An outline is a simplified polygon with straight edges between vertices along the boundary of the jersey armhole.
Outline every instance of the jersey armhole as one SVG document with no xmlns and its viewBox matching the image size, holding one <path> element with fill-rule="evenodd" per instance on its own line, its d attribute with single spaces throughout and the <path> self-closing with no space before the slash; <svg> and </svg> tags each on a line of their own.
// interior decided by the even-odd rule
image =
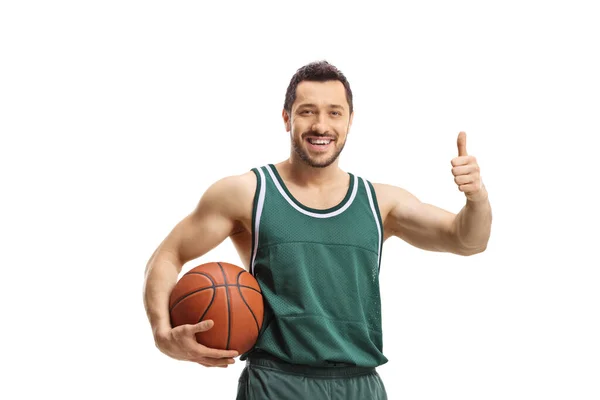
<svg viewBox="0 0 600 400">
<path fill-rule="evenodd" d="M 383 230 L 383 225 L 379 207 L 376 194 L 371 182 L 367 180 L 367 183 L 369 187 L 368 189 L 369 189 L 372 195 L 373 200 L 378 219 L 381 227 Z"/>
<path fill-rule="evenodd" d="M 379 251 L 380 256 L 382 252 L 382 251 L 384 232 L 384 226 L 382 220 L 375 190 L 371 182 L 365 179 L 365 182 L 366 180 L 368 186 L 367 190 L 369 190 L 371 194 L 372 200 L 373 198 L 374 207 L 381 231 L 381 241 Z"/>
<path fill-rule="evenodd" d="M 265 188 L 264 175 L 259 168 L 252 168 L 252 170 L 256 176 L 257 180 L 253 203 L 252 212 L 251 228 L 252 236 L 251 234 L 252 239 L 250 259 L 249 272 L 254 276 L 254 261 L 256 256 L 256 252 L 258 247 L 260 218 L 264 202 L 265 192 Z"/>
</svg>

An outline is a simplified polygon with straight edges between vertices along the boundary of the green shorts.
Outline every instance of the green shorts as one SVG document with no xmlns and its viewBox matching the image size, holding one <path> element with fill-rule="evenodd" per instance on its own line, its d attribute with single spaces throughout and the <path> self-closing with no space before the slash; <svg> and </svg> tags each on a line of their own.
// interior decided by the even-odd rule
<svg viewBox="0 0 600 400">
<path fill-rule="evenodd" d="M 342 365 L 337 365 L 317 367 L 290 364 L 265 354 L 258 355 L 254 354 L 249 357 L 239 379 L 236 400 L 302 400 L 306 399 L 315 400 L 388 400 L 384 385 L 375 368 L 370 368 Z"/>
</svg>

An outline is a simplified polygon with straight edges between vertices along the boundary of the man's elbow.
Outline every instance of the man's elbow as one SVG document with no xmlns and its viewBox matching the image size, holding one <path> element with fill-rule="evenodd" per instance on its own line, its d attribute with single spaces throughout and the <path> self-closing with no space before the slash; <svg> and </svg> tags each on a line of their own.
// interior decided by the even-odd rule
<svg viewBox="0 0 600 400">
<path fill-rule="evenodd" d="M 456 254 L 463 256 L 471 256 L 476 254 L 483 253 L 487 248 L 487 244 L 482 247 L 476 248 L 463 248 L 456 252 Z"/>
</svg>

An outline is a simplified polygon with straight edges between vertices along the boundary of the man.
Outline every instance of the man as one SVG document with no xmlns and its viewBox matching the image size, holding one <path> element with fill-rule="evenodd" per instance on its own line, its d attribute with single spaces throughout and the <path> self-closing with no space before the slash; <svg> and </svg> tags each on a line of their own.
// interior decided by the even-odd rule
<svg viewBox="0 0 600 400">
<path fill-rule="evenodd" d="M 381 309 L 378 281 L 382 244 L 392 235 L 422 249 L 468 256 L 485 251 L 491 230 L 491 209 L 475 157 L 467 155 L 465 132 L 458 135 L 458 156 L 451 161 L 454 180 L 466 197 L 465 207 L 457 215 L 421 201 L 405 190 L 389 185 L 373 183 L 338 168 L 338 157 L 344 147 L 353 117 L 352 93 L 346 77 L 336 68 L 325 61 L 309 64 L 299 69 L 292 79 L 287 90 L 282 117 L 292 145 L 289 159 L 274 165 L 270 164 L 239 175 L 223 178 L 209 187 L 193 212 L 177 224 L 151 257 L 146 268 L 144 300 L 157 347 L 171 358 L 196 362 L 209 367 L 227 367 L 238 354 L 233 351 L 206 348 L 195 341 L 195 333 L 211 329 L 212 321 L 172 328 L 169 321 L 168 298 L 184 264 L 205 254 L 227 238 L 231 238 L 246 269 L 256 277 L 263 292 L 266 316 L 259 338 L 253 349 L 240 357 L 247 362 L 238 383 L 238 399 L 387 399 L 385 388 L 375 368 L 388 361 L 382 352 Z"/>
</svg>

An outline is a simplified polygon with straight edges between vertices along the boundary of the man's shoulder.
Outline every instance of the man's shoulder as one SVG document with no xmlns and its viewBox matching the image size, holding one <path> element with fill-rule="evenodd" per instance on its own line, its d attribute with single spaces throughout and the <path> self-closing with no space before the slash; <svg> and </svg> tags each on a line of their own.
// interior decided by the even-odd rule
<svg viewBox="0 0 600 400">
<path fill-rule="evenodd" d="M 390 195 L 395 196 L 409 193 L 407 190 L 401 187 L 390 184 L 383 183 L 377 182 L 371 182 L 375 191 L 379 194 L 380 193 L 386 196 Z"/>
<path fill-rule="evenodd" d="M 256 174 L 251 170 L 250 170 L 240 174 L 226 176 L 216 181 L 209 189 L 219 193 L 219 195 L 243 196 L 254 193 L 256 186 Z"/>
<path fill-rule="evenodd" d="M 380 207 L 389 208 L 393 207 L 398 204 L 405 204 L 409 205 L 413 203 L 415 198 L 409 191 L 401 187 L 390 184 L 382 183 L 376 183 L 372 183 L 378 201 L 380 205 Z"/>
<path fill-rule="evenodd" d="M 198 212 L 212 212 L 228 216 L 234 219 L 242 219 L 248 216 L 252 209 L 252 204 L 256 188 L 256 176 L 252 170 L 239 174 L 226 176 L 217 180 L 208 187 L 202 196 L 199 203 Z"/>
<path fill-rule="evenodd" d="M 372 186 L 375 191 L 377 196 L 383 198 L 391 196 L 400 189 L 401 191 L 401 188 L 399 188 L 390 184 L 383 183 L 379 182 L 371 182 Z"/>
</svg>

